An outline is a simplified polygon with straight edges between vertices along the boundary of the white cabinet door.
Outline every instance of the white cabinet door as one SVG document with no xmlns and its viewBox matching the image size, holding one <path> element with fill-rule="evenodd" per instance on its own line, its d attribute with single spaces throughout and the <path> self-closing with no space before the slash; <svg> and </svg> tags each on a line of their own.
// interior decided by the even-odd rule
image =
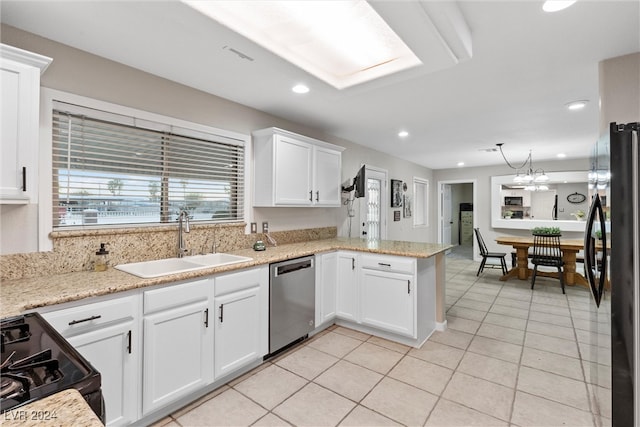
<svg viewBox="0 0 640 427">
<path fill-rule="evenodd" d="M 138 387 L 140 375 L 137 369 L 137 361 L 140 354 L 140 349 L 134 347 L 133 341 L 137 335 L 137 325 L 132 321 L 103 328 L 67 339 L 101 374 L 102 384 L 102 391 L 105 402 L 107 426 L 121 426 L 130 424 L 138 419 Z"/>
<path fill-rule="evenodd" d="M 338 252 L 337 266 L 338 272 L 336 286 L 336 317 L 356 322 L 359 322 L 359 315 L 358 304 L 359 300 L 357 267 L 357 254 L 350 252 Z"/>
<path fill-rule="evenodd" d="M 315 147 L 314 152 L 314 171 L 313 200 L 315 205 L 322 206 L 340 206 L 341 202 L 341 152 L 323 147 Z"/>
<path fill-rule="evenodd" d="M 24 126 L 21 122 L 19 113 L 20 99 L 24 78 L 21 83 L 20 67 L 27 68 L 19 64 L 9 67 L 14 63 L 3 59 L 1 69 L 0 84 L 2 88 L 0 109 L 2 154 L 0 173 L 0 193 L 3 197 L 18 196 L 22 195 L 22 181 L 21 172 L 25 154 L 20 152 L 19 137 Z"/>
<path fill-rule="evenodd" d="M 338 256 L 337 252 L 333 252 L 316 256 L 316 327 L 325 322 L 332 321 L 336 315 L 336 287 L 338 275 Z"/>
<path fill-rule="evenodd" d="M 101 374 L 102 390 L 105 401 L 107 426 L 129 425 L 139 418 L 139 401 L 140 373 L 138 369 L 140 357 L 142 353 L 140 346 L 141 340 L 139 322 L 140 316 L 138 295 L 134 295 L 43 313 L 43 317 L 75 347 Z"/>
<path fill-rule="evenodd" d="M 310 205 L 313 203 L 312 194 L 312 169 L 313 147 L 308 143 L 291 138 L 277 135 L 275 149 L 275 205 Z"/>
<path fill-rule="evenodd" d="M 381 329 L 415 338 L 415 280 L 413 275 L 362 268 L 360 275 L 362 323 Z"/>
<path fill-rule="evenodd" d="M 0 204 L 22 204 L 36 198 L 38 157 L 40 74 L 52 60 L 49 58 L 9 46 L 0 44 L 0 146 L 2 154 L 0 158 Z"/>
<path fill-rule="evenodd" d="M 175 285 L 157 290 L 144 292 L 144 308 L 145 312 L 143 324 L 144 340 L 143 375 L 143 416 L 203 387 L 213 381 L 213 311 L 211 306 L 213 282 L 210 278 L 189 283 Z M 155 311 L 147 315 L 150 308 Z"/>
<path fill-rule="evenodd" d="M 215 378 L 217 379 L 237 369 L 262 357 L 263 355 L 260 350 L 260 287 L 254 287 L 215 298 L 216 317 L 215 322 Z"/>
</svg>

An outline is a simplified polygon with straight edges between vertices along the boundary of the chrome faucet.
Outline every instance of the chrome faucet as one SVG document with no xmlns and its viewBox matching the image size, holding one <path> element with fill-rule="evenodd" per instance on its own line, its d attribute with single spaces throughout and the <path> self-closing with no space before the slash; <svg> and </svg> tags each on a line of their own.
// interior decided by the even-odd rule
<svg viewBox="0 0 640 427">
<path fill-rule="evenodd" d="M 178 231 L 178 240 L 177 257 L 182 258 L 188 250 L 185 246 L 183 237 L 183 233 L 190 233 L 189 222 L 189 213 L 185 210 L 181 210 L 178 217 L 179 224 Z"/>
</svg>

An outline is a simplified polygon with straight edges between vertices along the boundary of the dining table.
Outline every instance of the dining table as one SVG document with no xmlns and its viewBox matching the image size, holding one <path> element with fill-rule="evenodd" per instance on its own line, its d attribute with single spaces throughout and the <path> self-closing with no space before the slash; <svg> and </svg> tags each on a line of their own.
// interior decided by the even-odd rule
<svg viewBox="0 0 640 427">
<path fill-rule="evenodd" d="M 498 244 L 512 246 L 516 252 L 516 265 L 499 279 L 505 281 L 512 277 L 516 277 L 521 280 L 527 280 L 534 271 L 528 267 L 529 248 L 533 246 L 534 242 L 533 236 L 526 237 L 518 236 L 499 236 L 495 240 Z M 585 248 L 583 239 L 560 239 L 560 245 L 564 264 L 563 268 L 564 282 L 567 285 L 581 285 L 589 288 L 588 282 L 584 275 L 576 271 L 577 253 Z M 558 278 L 558 272 L 550 272 L 538 271 L 537 275 Z"/>
</svg>

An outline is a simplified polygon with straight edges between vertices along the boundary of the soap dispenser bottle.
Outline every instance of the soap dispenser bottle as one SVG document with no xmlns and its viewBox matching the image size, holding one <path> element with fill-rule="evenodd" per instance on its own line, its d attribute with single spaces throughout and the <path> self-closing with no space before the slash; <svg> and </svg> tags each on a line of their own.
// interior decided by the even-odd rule
<svg viewBox="0 0 640 427">
<path fill-rule="evenodd" d="M 94 264 L 94 271 L 99 272 L 106 271 L 109 263 L 109 251 L 106 250 L 106 243 L 100 243 L 100 249 L 96 252 L 96 256 Z"/>
</svg>

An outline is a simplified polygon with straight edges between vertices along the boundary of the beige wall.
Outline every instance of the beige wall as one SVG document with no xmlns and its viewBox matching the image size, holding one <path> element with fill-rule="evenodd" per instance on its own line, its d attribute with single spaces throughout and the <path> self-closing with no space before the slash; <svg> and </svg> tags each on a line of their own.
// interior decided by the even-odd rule
<svg viewBox="0 0 640 427">
<path fill-rule="evenodd" d="M 5 25 L 1 25 L 2 43 L 14 46 L 51 57 L 53 61 L 42 77 L 42 86 L 142 110 L 249 135 L 252 130 L 275 126 L 346 147 L 343 153 L 343 181 L 350 180 L 362 163 L 374 165 L 388 170 L 389 178 L 400 179 L 410 183 L 414 176 L 430 179 L 432 174 L 431 170 L 358 145 L 358 141 L 346 141 L 298 123 L 294 123 L 236 103 L 185 86 L 35 35 Z M 252 220 L 260 223 L 265 220 L 269 221 L 271 230 L 276 231 L 318 227 L 337 226 L 340 235 L 346 235 L 346 207 L 336 208 L 258 208 L 251 210 Z M 0 211 L 0 254 L 30 252 L 37 250 L 37 236 L 36 205 L 17 207 L 2 207 Z M 414 232 L 411 219 L 404 219 L 398 223 L 390 222 L 388 239 L 430 241 L 435 237 L 432 227 Z"/>
<path fill-rule="evenodd" d="M 608 133 L 610 122 L 624 123 L 640 121 L 640 52 L 604 60 L 599 63 L 600 112 L 600 133 Z"/>
</svg>

